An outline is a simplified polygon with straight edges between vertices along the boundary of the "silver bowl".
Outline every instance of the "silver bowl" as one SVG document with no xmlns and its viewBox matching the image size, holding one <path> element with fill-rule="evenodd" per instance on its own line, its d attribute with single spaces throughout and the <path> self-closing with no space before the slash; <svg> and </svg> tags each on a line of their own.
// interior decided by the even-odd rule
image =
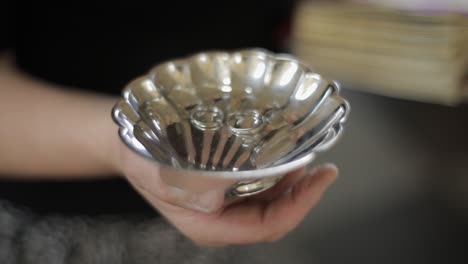
<svg viewBox="0 0 468 264">
<path fill-rule="evenodd" d="M 260 49 L 251 49 L 232 52 L 205 52 L 159 64 L 145 75 L 134 80 L 123 90 L 123 97 L 113 108 L 113 118 L 120 127 L 119 134 L 123 142 L 122 158 L 135 161 L 143 157 L 147 158 L 158 172 L 154 177 L 161 177 L 162 183 L 175 192 L 184 192 L 184 198 L 171 196 L 171 191 L 165 191 L 165 197 L 160 198 L 176 205 L 193 208 L 193 202 L 205 193 L 218 193 L 218 199 L 247 196 L 261 192 L 273 186 L 284 174 L 308 164 L 314 159 L 315 153 L 330 148 L 341 135 L 349 107 L 347 102 L 338 95 L 339 87 L 336 82 L 326 80 L 290 55 L 276 54 Z M 221 207 L 226 201 L 215 201 Z"/>
</svg>

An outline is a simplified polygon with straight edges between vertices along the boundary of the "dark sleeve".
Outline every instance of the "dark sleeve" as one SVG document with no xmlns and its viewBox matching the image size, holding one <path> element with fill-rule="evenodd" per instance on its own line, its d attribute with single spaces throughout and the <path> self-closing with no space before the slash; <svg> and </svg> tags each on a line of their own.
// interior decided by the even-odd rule
<svg viewBox="0 0 468 264">
<path fill-rule="evenodd" d="M 60 264 L 91 263 L 191 263 L 195 264 L 224 263 L 238 263 L 239 257 L 232 249 L 210 249 L 197 247 L 161 218 L 153 219 L 124 219 L 115 217 L 93 218 L 38 217 L 14 207 L 9 203 L 0 200 L 0 257 L 2 264 L 29 263 L 39 264 L 54 263 Z"/>
<path fill-rule="evenodd" d="M 0 5 L 0 52 L 2 52 L 6 50 L 11 50 L 13 47 L 13 41 L 12 37 L 13 33 L 12 22 L 13 13 L 12 15 L 13 10 L 13 6 L 11 5 L 11 1 L 6 0 L 8 1 L 4 1 L 4 3 Z"/>
<path fill-rule="evenodd" d="M 293 0 L 271 0 L 269 1 L 275 3 L 274 7 L 269 11 L 272 18 L 272 24 L 273 28 L 272 37 L 272 42 L 275 48 L 273 51 L 278 52 L 289 52 L 289 41 L 291 26 L 291 22 L 293 14 L 294 9 L 296 5 L 297 1 Z"/>
</svg>

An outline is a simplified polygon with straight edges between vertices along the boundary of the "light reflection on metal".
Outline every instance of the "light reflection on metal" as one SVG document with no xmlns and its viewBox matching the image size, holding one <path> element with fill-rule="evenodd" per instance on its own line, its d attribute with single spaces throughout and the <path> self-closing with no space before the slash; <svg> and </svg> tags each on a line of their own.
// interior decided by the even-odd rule
<svg viewBox="0 0 468 264">
<path fill-rule="evenodd" d="M 147 75 L 132 81 L 124 91 L 122 100 L 117 103 L 113 110 L 113 118 L 120 127 L 120 135 L 126 146 L 122 148 L 123 156 L 139 155 L 150 159 L 166 183 L 196 197 L 204 192 L 220 191 L 226 193 L 226 197 L 251 195 L 270 188 L 286 173 L 310 163 L 318 150 L 323 151 L 331 147 L 341 134 L 349 108 L 348 103 L 338 95 L 337 83 L 328 81 L 291 56 L 278 56 L 264 50 L 252 49 L 233 52 L 208 52 L 156 65 Z M 180 206 L 188 206 L 187 201 L 175 200 L 171 202 Z"/>
</svg>

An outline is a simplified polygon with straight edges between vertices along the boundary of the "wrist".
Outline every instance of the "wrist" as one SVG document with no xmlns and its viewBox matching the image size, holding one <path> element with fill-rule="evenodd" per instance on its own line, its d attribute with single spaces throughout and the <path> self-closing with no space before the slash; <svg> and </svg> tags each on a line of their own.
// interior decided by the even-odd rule
<svg viewBox="0 0 468 264">
<path fill-rule="evenodd" d="M 96 123 L 99 128 L 99 134 L 96 139 L 95 150 L 97 157 L 105 168 L 104 169 L 107 173 L 121 175 L 122 173 L 120 162 L 120 139 L 118 135 L 118 126 L 112 121 L 111 112 L 114 105 L 119 99 L 115 97 L 103 97 L 99 98 L 99 103 L 96 111 L 97 117 Z"/>
</svg>

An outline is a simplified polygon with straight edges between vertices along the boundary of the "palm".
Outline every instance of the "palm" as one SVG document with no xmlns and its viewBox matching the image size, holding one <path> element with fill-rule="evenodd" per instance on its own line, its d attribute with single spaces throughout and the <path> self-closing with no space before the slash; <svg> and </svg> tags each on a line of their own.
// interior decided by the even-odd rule
<svg viewBox="0 0 468 264">
<path fill-rule="evenodd" d="M 230 205 L 214 213 L 209 214 L 175 206 L 158 199 L 148 188 L 142 188 L 130 178 L 130 180 L 139 192 L 183 233 L 200 245 L 212 245 L 245 244 L 266 241 L 273 241 L 282 237 L 297 226 L 302 220 L 309 210 L 315 206 L 324 192 L 337 176 L 337 169 L 333 166 L 323 166 L 309 173 L 303 168 L 285 176 L 283 180 L 271 189 L 263 193 Z"/>
</svg>

